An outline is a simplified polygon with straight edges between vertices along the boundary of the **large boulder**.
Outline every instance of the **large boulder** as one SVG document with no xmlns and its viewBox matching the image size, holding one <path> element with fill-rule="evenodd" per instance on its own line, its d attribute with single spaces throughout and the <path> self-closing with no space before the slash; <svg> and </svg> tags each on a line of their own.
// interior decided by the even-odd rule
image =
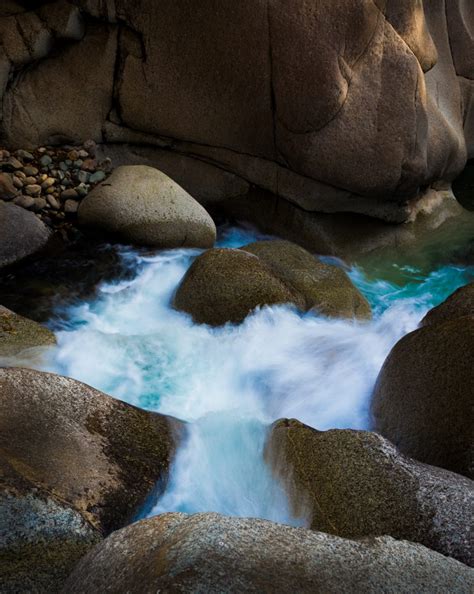
<svg viewBox="0 0 474 594">
<path fill-rule="evenodd" d="M 209 248 L 213 246 L 216 238 L 216 227 L 208 213 L 182 188 L 162 172 L 151 166 L 119 166 L 106 181 L 100 184 L 88 194 L 81 204 L 78 214 L 80 223 L 87 226 L 97 227 L 118 235 L 126 241 L 142 245 L 166 248 L 189 247 Z"/>
<path fill-rule="evenodd" d="M 256 256 L 242 250 L 230 249 L 212 249 L 199 256 L 192 264 L 178 288 L 174 298 L 174 306 L 179 310 L 189 313 L 197 323 L 203 323 L 215 326 L 223 325 L 228 322 L 239 323 L 254 309 L 258 306 L 291 303 L 303 309 L 305 300 L 274 275 L 271 269 Z"/>
<path fill-rule="evenodd" d="M 421 546 L 387 537 L 355 541 L 256 519 L 232 518 L 210 513 L 191 516 L 176 513 L 159 516 L 133 525 L 115 533 L 94 549 L 79 563 L 64 586 L 63 594 L 77 594 L 93 592 L 127 592 L 131 594 L 150 594 L 156 592 L 206 592 L 214 594 L 222 592 L 298 592 L 319 593 L 356 592 L 381 593 L 415 592 L 419 593 L 446 592 L 467 594 L 474 585 L 474 572 L 459 562 L 442 556 Z"/>
<path fill-rule="evenodd" d="M 25 258 L 34 254 L 43 248 L 47 243 L 50 236 L 50 232 L 46 226 L 31 212 L 10 203 L 4 203 L 0 201 L 0 268 L 19 262 Z"/>
<path fill-rule="evenodd" d="M 342 268 L 324 263 L 302 248 L 295 244 L 288 241 L 258 241 L 241 248 L 257 256 L 274 271 L 275 275 L 304 297 L 306 310 L 313 310 L 321 314 L 331 317 L 371 319 L 371 309 L 367 300 L 354 285 Z"/>
<path fill-rule="evenodd" d="M 10 310 L 0 305 L 0 357 L 11 357 L 19 354 L 23 351 L 30 348 L 54 345 L 56 342 L 55 334 L 46 327 L 24 317 L 16 314 Z"/>
<path fill-rule="evenodd" d="M 378 434 L 364 431 L 342 430 L 318 431 L 295 420 L 279 420 L 272 428 L 266 448 L 266 456 L 274 471 L 287 487 L 295 512 L 308 517 L 311 528 L 347 538 L 388 535 L 418 543 L 470 565 L 474 564 L 471 537 L 471 519 L 474 502 L 474 484 L 471 480 L 445 470 L 419 463 L 404 456 L 388 441 Z"/>
<path fill-rule="evenodd" d="M 26 591 L 56 592 L 76 562 L 91 546 L 112 531 L 129 523 L 140 508 L 163 488 L 181 424 L 169 418 L 140 410 L 112 398 L 77 381 L 56 375 L 31 370 L 10 368 L 0 370 L 0 534 L 0 559 L 2 586 L 8 592 Z"/>
<path fill-rule="evenodd" d="M 474 282 L 457 290 L 442 303 L 428 312 L 422 320 L 421 325 L 424 326 L 441 323 L 466 316 L 474 316 Z"/>
<path fill-rule="evenodd" d="M 474 368 L 471 355 L 474 351 L 474 316 L 465 316 L 442 323 L 429 325 L 407 335 L 395 345 L 385 362 L 377 380 L 373 395 L 372 408 L 375 429 L 394 443 L 403 453 L 423 462 L 448 469 L 474 479 L 474 409 L 473 402 Z"/>
</svg>

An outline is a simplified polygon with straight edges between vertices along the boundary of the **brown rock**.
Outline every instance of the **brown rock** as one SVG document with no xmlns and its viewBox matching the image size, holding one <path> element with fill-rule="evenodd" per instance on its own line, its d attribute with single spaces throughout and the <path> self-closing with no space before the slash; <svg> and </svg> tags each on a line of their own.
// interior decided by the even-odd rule
<svg viewBox="0 0 474 594">
<path fill-rule="evenodd" d="M 69 199 L 65 201 L 64 206 L 64 212 L 68 213 L 69 214 L 76 214 L 78 210 L 78 206 L 79 206 L 78 202 L 74 200 Z"/>
<path fill-rule="evenodd" d="M 56 344 L 56 339 L 54 334 L 45 327 L 33 321 L 18 315 L 4 307 L 0 305 L 0 357 L 11 357 L 20 354 L 22 351 L 36 347 L 50 346 Z"/>
<path fill-rule="evenodd" d="M 25 186 L 24 190 L 28 196 L 39 196 L 41 193 L 41 186 L 37 184 L 29 184 Z"/>
<path fill-rule="evenodd" d="M 61 192 L 61 199 L 65 201 L 68 200 L 78 200 L 79 196 L 76 190 L 74 189 L 69 189 Z"/>
<path fill-rule="evenodd" d="M 36 167 L 32 166 L 25 166 L 23 169 L 23 173 L 28 177 L 34 176 L 38 175 L 39 171 Z"/>
<path fill-rule="evenodd" d="M 15 177 L 12 181 L 12 177 L 6 173 L 0 172 L 0 199 L 5 200 L 10 200 L 14 198 L 17 194 L 15 182 Z"/>
<path fill-rule="evenodd" d="M 474 316 L 474 283 L 470 284 L 460 288 L 456 291 L 446 300 L 438 306 L 429 311 L 420 324 L 422 326 L 437 324 L 467 316 Z"/>
<path fill-rule="evenodd" d="M 35 205 L 35 200 L 34 198 L 30 196 L 21 195 L 14 199 L 14 204 L 23 208 L 28 209 L 33 209 L 34 203 Z"/>
</svg>

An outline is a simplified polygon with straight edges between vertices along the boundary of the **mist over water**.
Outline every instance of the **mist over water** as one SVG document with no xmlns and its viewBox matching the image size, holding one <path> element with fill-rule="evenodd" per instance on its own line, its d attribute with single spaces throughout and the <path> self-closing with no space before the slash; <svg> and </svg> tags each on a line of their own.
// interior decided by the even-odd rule
<svg viewBox="0 0 474 594">
<path fill-rule="evenodd" d="M 369 399 L 376 377 L 387 354 L 398 339 L 415 328 L 426 311 L 444 299 L 458 287 L 474 279 L 473 269 L 447 265 L 423 277 L 414 270 L 406 270 L 408 282 L 399 287 L 382 280 L 369 281 L 361 270 L 353 269 L 350 276 L 372 303 L 375 318 L 371 323 L 331 320 L 311 314 L 302 314 L 287 306 L 263 308 L 250 315 L 243 324 L 215 329 L 194 324 L 189 316 L 172 310 L 170 303 L 174 292 L 198 250 L 173 250 L 151 255 L 123 248 L 122 257 L 136 273 L 132 280 L 101 285 L 97 299 L 59 312 L 55 321 L 59 346 L 46 369 L 76 378 L 134 405 L 180 418 L 190 423 L 187 437 L 178 450 L 166 491 L 152 513 L 171 511 L 216 511 L 230 515 L 260 517 L 291 524 L 304 524 L 304 518 L 292 518 L 284 493 L 264 463 L 263 452 L 267 428 L 276 418 L 291 417 L 322 430 L 333 428 L 370 428 Z M 220 246 L 239 247 L 257 238 L 254 234 L 243 229 L 230 229 L 221 237 Z"/>
</svg>

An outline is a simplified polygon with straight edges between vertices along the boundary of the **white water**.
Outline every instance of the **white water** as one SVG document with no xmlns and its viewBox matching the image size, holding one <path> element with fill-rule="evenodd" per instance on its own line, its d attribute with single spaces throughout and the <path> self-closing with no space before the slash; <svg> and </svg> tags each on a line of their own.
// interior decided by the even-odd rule
<svg viewBox="0 0 474 594">
<path fill-rule="evenodd" d="M 401 289 L 382 281 L 369 283 L 359 271 L 352 271 L 353 278 L 371 299 L 375 313 L 374 322 L 364 323 L 330 320 L 310 314 L 303 315 L 288 307 L 263 308 L 253 314 L 240 326 L 228 326 L 218 329 L 195 325 L 189 317 L 171 309 L 170 302 L 174 291 L 198 251 L 176 250 L 141 257 L 138 252 L 124 250 L 123 255 L 137 275 L 129 282 L 103 284 L 96 300 L 63 312 L 64 329 L 58 332 L 59 347 L 48 369 L 79 379 L 132 404 L 190 421 L 188 437 L 178 451 L 167 489 L 152 513 L 168 511 L 216 511 L 230 515 L 260 517 L 293 524 L 304 523 L 304 518 L 291 518 L 284 494 L 265 465 L 262 454 L 268 424 L 281 417 L 294 417 L 318 429 L 341 428 L 370 428 L 369 397 L 379 370 L 390 349 L 401 336 L 414 329 L 425 312 L 457 287 L 467 282 L 466 270 L 449 266 Z M 222 239 L 221 245 L 241 246 L 256 237 L 234 229 Z"/>
</svg>

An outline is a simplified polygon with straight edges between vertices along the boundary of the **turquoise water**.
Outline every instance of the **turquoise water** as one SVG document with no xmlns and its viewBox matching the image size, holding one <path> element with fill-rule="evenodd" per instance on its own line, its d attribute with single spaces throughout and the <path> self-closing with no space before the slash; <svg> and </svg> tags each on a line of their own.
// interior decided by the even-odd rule
<svg viewBox="0 0 474 594">
<path fill-rule="evenodd" d="M 267 428 L 276 418 L 293 417 L 322 430 L 333 428 L 370 428 L 369 399 L 378 373 L 392 346 L 405 334 L 415 328 L 428 309 L 441 302 L 458 287 L 474 280 L 474 268 L 449 265 L 422 275 L 415 269 L 406 268 L 397 271 L 404 282 L 397 285 L 382 279 L 370 281 L 363 270 L 355 268 L 349 272 L 353 280 L 370 300 L 374 310 L 374 321 L 367 323 L 326 319 L 313 314 L 303 314 L 288 306 L 263 308 L 250 315 L 243 324 L 215 329 L 194 324 L 187 315 L 175 311 L 169 306 L 173 293 L 199 250 L 174 250 L 150 254 L 122 247 L 121 257 L 134 274 L 130 280 L 104 283 L 99 288 L 97 297 L 58 313 L 51 322 L 57 333 L 59 345 L 51 359 L 43 368 L 76 378 L 132 404 L 180 418 L 190 422 L 188 436 L 178 450 L 167 489 L 152 513 L 168 511 L 216 511 L 230 515 L 260 517 L 292 524 L 305 524 L 305 518 L 294 518 L 289 511 L 285 495 L 266 467 L 262 457 Z M 238 247 L 260 237 L 253 231 L 242 228 L 228 228 L 221 231 L 219 246 Z"/>
</svg>

